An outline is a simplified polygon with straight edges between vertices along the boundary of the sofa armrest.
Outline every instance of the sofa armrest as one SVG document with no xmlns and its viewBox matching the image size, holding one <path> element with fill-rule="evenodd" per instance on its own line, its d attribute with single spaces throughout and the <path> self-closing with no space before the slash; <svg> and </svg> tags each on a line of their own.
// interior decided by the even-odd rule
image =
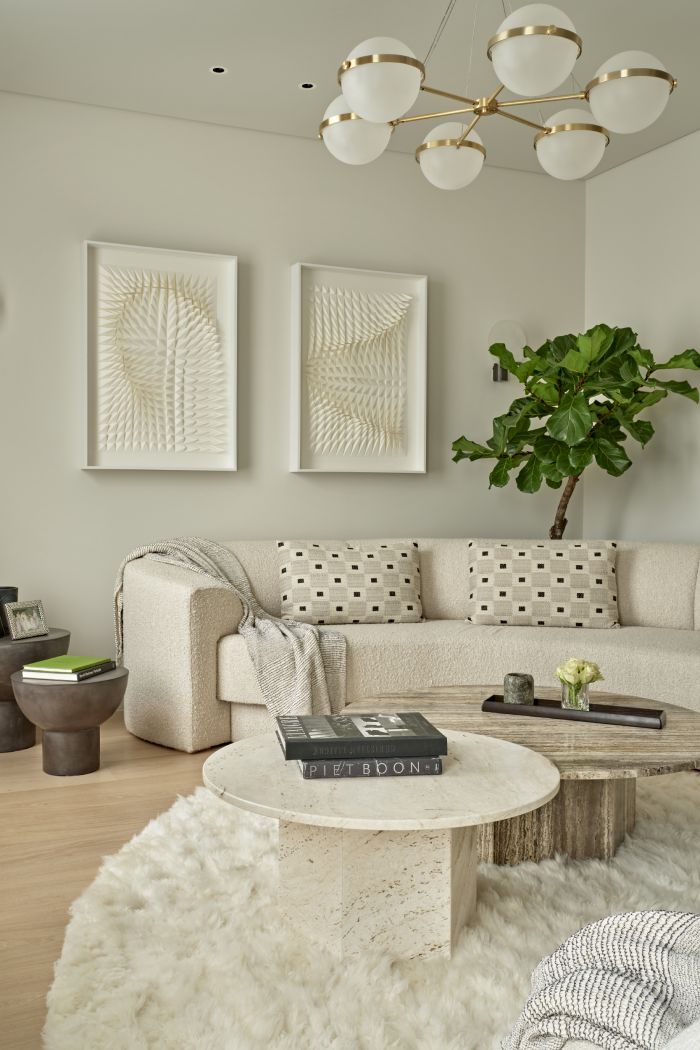
<svg viewBox="0 0 700 1050">
<path fill-rule="evenodd" d="M 186 568 L 143 557 L 130 563 L 125 568 L 123 597 L 124 663 L 130 672 L 124 707 L 126 727 L 134 736 L 191 753 L 231 740 L 230 706 L 217 698 L 217 646 L 221 638 L 236 631 L 243 614 L 241 600 L 224 584 L 218 584 Z"/>
</svg>

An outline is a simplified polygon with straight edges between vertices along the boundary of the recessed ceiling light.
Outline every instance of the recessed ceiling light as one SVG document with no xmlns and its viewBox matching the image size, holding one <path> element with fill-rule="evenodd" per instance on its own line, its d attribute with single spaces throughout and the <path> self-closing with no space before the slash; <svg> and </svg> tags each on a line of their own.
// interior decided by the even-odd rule
<svg viewBox="0 0 700 1050">
<path fill-rule="evenodd" d="M 210 72 L 213 74 L 218 74 L 218 75 L 227 73 L 228 71 L 224 66 L 216 66 L 210 67 Z"/>
<path fill-rule="evenodd" d="M 309 81 L 306 81 L 299 83 L 298 87 L 303 90 L 314 90 L 318 86 L 314 83 Z"/>
</svg>

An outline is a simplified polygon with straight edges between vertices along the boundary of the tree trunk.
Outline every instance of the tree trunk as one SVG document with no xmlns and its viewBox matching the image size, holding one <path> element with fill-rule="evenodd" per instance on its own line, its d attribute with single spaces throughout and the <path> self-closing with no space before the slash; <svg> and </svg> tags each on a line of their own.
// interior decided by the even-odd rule
<svg viewBox="0 0 700 1050">
<path fill-rule="evenodd" d="M 560 499 L 556 512 L 554 522 L 549 532 L 550 539 L 562 539 L 567 523 L 566 513 L 569 503 L 581 475 L 570 476 L 567 481 Z"/>
</svg>

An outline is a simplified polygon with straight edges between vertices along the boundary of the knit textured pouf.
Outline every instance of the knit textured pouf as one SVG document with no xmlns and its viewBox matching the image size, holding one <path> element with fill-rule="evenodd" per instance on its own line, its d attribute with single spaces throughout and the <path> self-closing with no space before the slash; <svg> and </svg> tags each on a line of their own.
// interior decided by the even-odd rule
<svg viewBox="0 0 700 1050">
<path fill-rule="evenodd" d="M 477 911 L 473 925 L 465 930 L 452 958 L 398 963 L 380 953 L 340 963 L 281 925 L 275 903 L 275 822 L 236 810 L 202 789 L 180 800 L 104 864 L 95 881 L 75 903 L 48 1002 L 45 1043 L 48 1050 L 295 1050 L 498 1050 L 527 997 L 531 972 L 539 961 L 582 925 L 613 912 L 653 908 L 700 912 L 700 775 L 678 774 L 639 783 L 637 828 L 611 862 L 554 860 L 504 869 L 484 864 L 480 870 Z M 310 879 L 309 894 L 323 894 L 323 886 Z"/>
</svg>

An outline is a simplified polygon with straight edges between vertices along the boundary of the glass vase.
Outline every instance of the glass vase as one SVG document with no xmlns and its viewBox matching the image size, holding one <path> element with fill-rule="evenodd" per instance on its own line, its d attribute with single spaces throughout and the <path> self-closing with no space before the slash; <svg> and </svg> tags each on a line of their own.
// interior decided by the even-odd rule
<svg viewBox="0 0 700 1050">
<path fill-rule="evenodd" d="M 585 711 L 589 711 L 589 684 L 583 684 L 574 685 L 562 682 L 562 697 L 561 702 L 562 708 Z"/>
</svg>

